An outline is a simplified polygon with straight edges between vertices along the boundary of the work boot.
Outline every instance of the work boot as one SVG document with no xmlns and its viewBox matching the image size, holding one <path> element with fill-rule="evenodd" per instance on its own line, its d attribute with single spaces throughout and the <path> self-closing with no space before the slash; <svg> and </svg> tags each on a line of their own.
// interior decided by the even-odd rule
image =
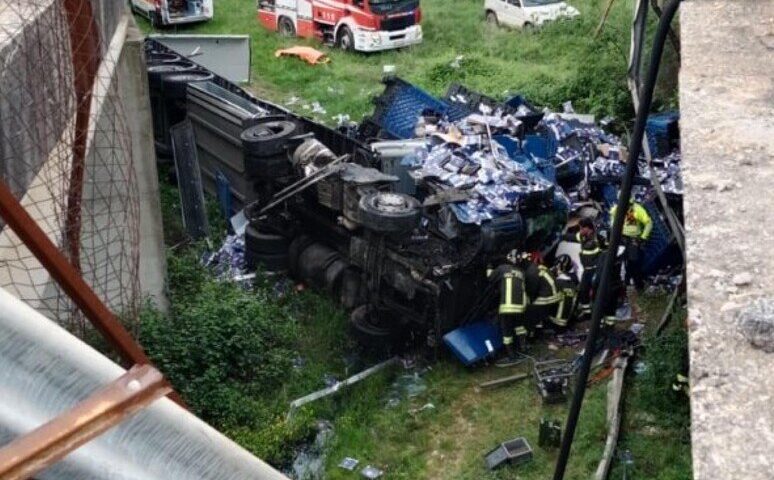
<svg viewBox="0 0 774 480">
<path fill-rule="evenodd" d="M 504 344 L 505 350 L 505 354 L 499 359 L 495 362 L 495 366 L 503 368 L 513 366 L 519 363 L 521 359 L 516 352 L 516 350 L 512 344 Z"/>
</svg>

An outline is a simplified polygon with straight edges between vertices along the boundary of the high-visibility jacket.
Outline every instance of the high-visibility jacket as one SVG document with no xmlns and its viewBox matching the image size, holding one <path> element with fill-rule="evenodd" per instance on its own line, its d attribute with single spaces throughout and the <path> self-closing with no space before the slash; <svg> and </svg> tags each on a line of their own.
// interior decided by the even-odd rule
<svg viewBox="0 0 774 480">
<path fill-rule="evenodd" d="M 550 272 L 546 266 L 533 264 L 525 271 L 525 282 L 528 295 L 531 300 L 531 305 L 553 305 L 561 300 L 553 275 Z"/>
<path fill-rule="evenodd" d="M 571 275 L 560 273 L 555 280 L 556 286 L 562 299 L 558 303 L 556 313 L 550 318 L 555 324 L 562 327 L 567 326 L 570 316 L 575 306 L 579 282 L 576 275 Z"/>
<path fill-rule="evenodd" d="M 624 224 L 622 232 L 624 236 L 632 238 L 638 238 L 642 240 L 647 240 L 650 236 L 653 226 L 652 220 L 646 209 L 640 204 L 633 201 L 630 205 L 625 217 Z M 617 205 L 613 205 L 610 212 L 611 218 L 615 217 Z"/>
<path fill-rule="evenodd" d="M 525 312 L 528 303 L 528 299 L 525 288 L 524 273 L 521 269 L 513 265 L 502 265 L 488 274 L 494 280 L 500 279 L 500 302 L 498 310 L 500 314 L 516 314 Z"/>
</svg>

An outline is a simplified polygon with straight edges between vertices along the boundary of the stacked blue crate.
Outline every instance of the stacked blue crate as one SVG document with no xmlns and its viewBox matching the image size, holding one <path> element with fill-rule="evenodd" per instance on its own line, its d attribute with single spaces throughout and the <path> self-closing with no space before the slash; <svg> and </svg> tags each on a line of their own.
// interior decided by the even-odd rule
<svg viewBox="0 0 774 480">
<path fill-rule="evenodd" d="M 665 113 L 653 114 L 648 117 L 646 124 L 646 129 L 648 144 L 651 154 L 655 158 L 663 157 L 671 153 L 672 147 L 676 143 L 679 138 L 679 112 L 663 112 Z"/>
</svg>

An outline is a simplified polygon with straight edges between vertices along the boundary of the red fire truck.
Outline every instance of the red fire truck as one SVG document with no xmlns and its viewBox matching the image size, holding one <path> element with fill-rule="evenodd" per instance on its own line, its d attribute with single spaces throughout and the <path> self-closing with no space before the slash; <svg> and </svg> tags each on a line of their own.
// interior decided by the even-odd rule
<svg viewBox="0 0 774 480">
<path fill-rule="evenodd" d="M 346 50 L 354 50 L 368 52 L 399 48 L 420 43 L 422 39 L 421 18 L 421 11 L 418 0 L 259 0 L 258 5 L 258 16 L 261 23 L 267 28 L 286 36 L 313 37 Z"/>
</svg>

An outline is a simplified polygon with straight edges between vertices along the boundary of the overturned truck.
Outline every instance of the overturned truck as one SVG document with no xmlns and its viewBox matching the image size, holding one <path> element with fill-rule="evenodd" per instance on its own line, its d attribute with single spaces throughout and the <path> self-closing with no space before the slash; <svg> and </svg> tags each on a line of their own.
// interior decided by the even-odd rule
<svg viewBox="0 0 774 480">
<path fill-rule="evenodd" d="M 442 335 L 486 310 L 487 267 L 500 262 L 508 250 L 519 249 L 550 257 L 565 227 L 572 199 L 561 187 L 580 183 L 587 175 L 583 156 L 597 156 L 579 144 L 579 155 L 558 162 L 539 160 L 555 156 L 563 148 L 551 143 L 550 123 L 520 96 L 502 104 L 456 85 L 440 100 L 397 78 L 388 78 L 374 114 L 356 127 L 332 129 L 253 96 L 237 86 L 174 54 L 150 39 L 146 44 L 157 150 L 171 153 L 170 124 L 190 120 L 204 190 L 217 197 L 227 215 L 243 210 L 250 221 L 243 240 L 248 267 L 288 272 L 292 277 L 332 296 L 350 311 L 351 327 L 361 342 L 377 346 L 398 345 L 408 342 L 438 346 Z"/>
</svg>

